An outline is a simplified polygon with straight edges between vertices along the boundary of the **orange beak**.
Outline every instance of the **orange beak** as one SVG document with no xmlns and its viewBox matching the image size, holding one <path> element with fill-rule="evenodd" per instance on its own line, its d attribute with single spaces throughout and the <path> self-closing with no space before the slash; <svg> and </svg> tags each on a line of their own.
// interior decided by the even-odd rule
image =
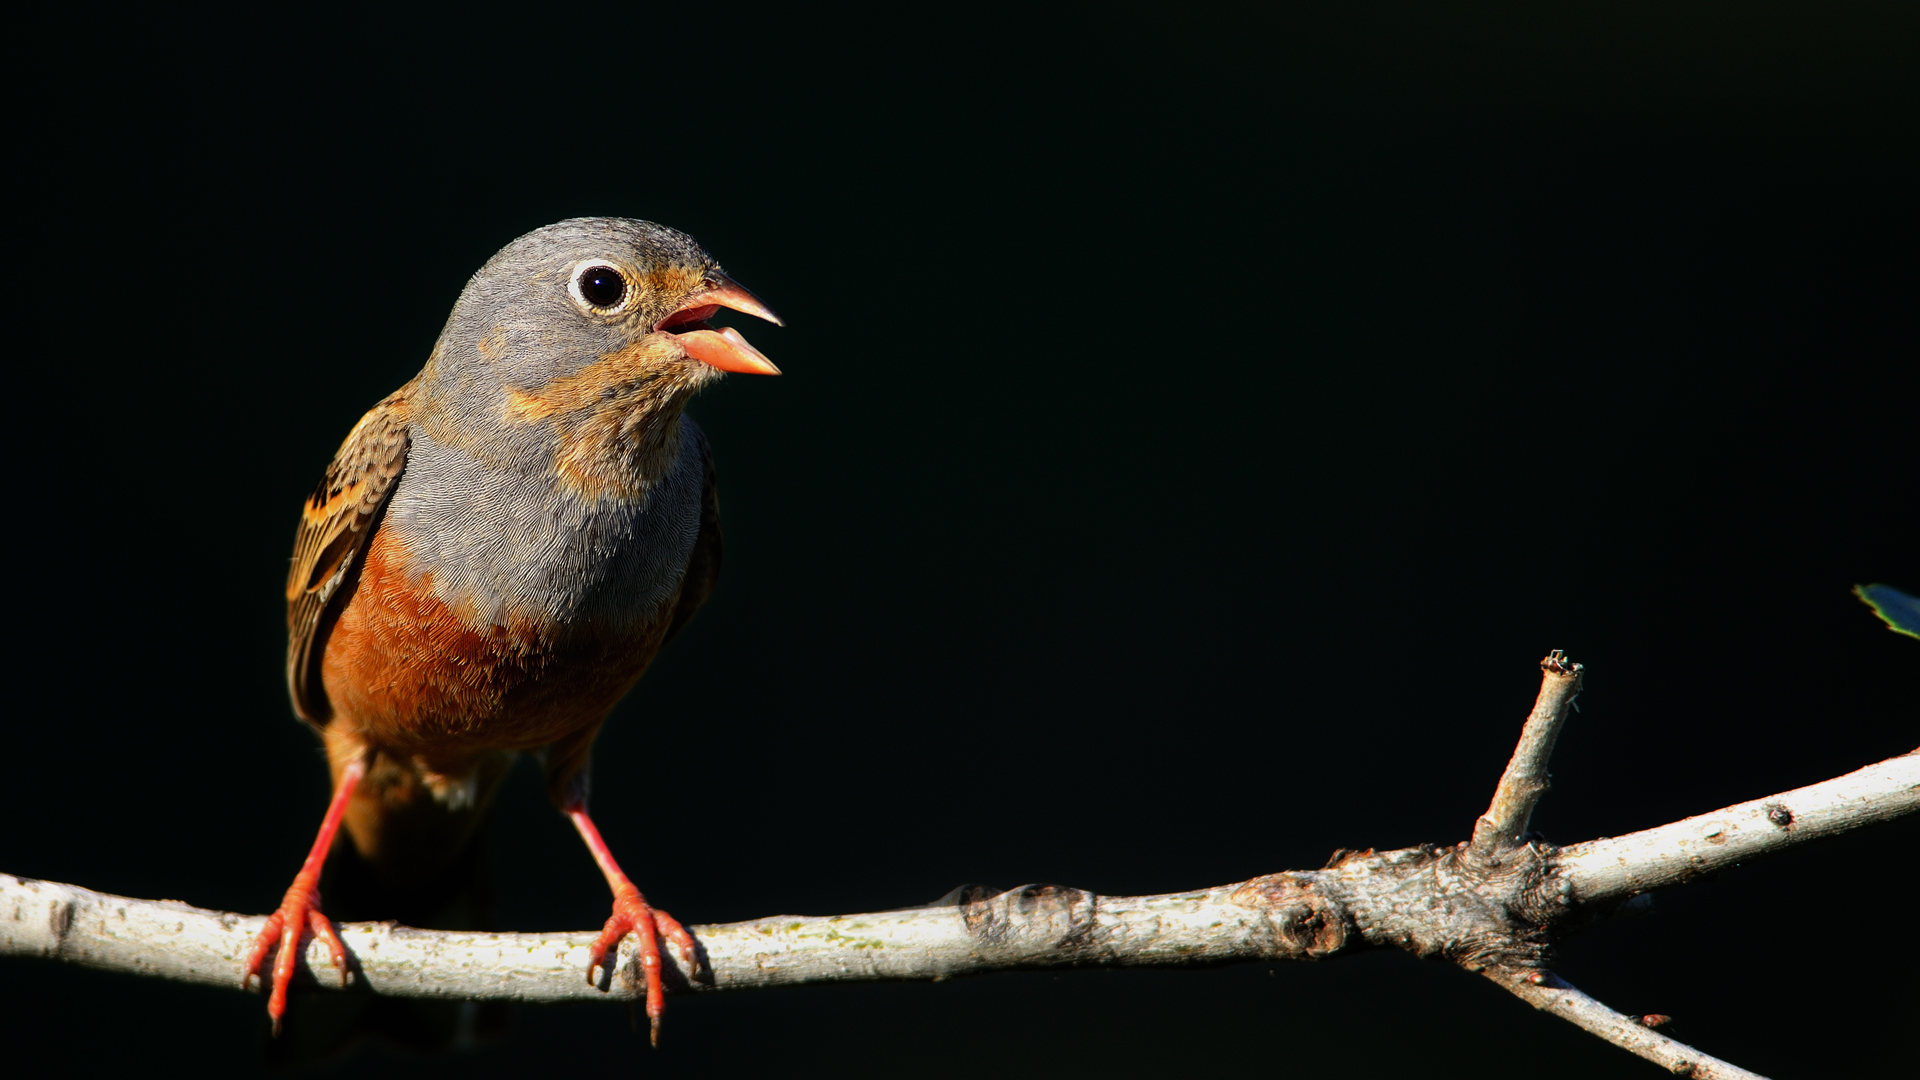
<svg viewBox="0 0 1920 1080">
<path fill-rule="evenodd" d="M 671 334 L 692 357 L 718 370 L 737 373 L 779 375 L 779 369 L 732 327 L 712 328 L 705 321 L 723 307 L 753 315 L 777 325 L 784 325 L 781 319 L 749 291 L 718 271 L 707 273 L 708 288 L 692 294 L 683 304 L 655 327 L 656 331 Z"/>
</svg>

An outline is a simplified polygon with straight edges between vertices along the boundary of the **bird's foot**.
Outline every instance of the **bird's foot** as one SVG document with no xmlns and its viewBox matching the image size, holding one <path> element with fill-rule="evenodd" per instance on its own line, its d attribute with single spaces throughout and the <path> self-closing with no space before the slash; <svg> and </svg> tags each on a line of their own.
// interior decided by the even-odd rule
<svg viewBox="0 0 1920 1080">
<path fill-rule="evenodd" d="M 630 932 L 635 936 L 638 959 L 646 978 L 646 1007 L 649 1020 L 651 1043 L 657 1046 L 664 1007 L 660 937 L 671 938 L 694 971 L 699 963 L 696 943 L 691 934 L 665 911 L 650 906 L 640 892 L 629 883 L 615 889 L 612 914 L 590 950 L 587 978 L 593 984 L 595 968 L 604 968 L 611 974 L 610 953 L 617 952 L 618 943 Z"/>
<path fill-rule="evenodd" d="M 277 942 L 278 950 L 273 969 L 268 1009 L 275 1037 L 279 1035 L 289 987 L 300 951 L 299 947 L 302 931 L 310 929 L 314 936 L 327 944 L 334 967 L 338 970 L 343 988 L 348 983 L 348 952 L 328 919 L 321 911 L 316 878 L 303 871 L 288 890 L 278 910 L 269 916 L 265 925 L 257 936 L 241 980 L 244 989 L 255 976 L 266 982 L 263 964 Z"/>
</svg>

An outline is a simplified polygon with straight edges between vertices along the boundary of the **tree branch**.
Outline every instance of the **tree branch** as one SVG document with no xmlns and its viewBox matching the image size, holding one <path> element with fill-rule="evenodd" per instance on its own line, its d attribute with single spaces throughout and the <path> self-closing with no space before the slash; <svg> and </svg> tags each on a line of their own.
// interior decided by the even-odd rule
<svg viewBox="0 0 1920 1080">
<path fill-rule="evenodd" d="M 1549 973 L 1532 978 L 1514 979 L 1491 974 L 1494 981 L 1538 1009 L 1554 1014 L 1620 1047 L 1667 1069 L 1672 1074 L 1703 1080 L 1765 1080 L 1759 1075 L 1701 1052 L 1649 1028 L 1648 1021 L 1664 1021 L 1665 1017 L 1632 1018 L 1614 1011 Z"/>
<path fill-rule="evenodd" d="M 1476 823 L 1471 842 L 1473 851 L 1484 858 L 1518 845 L 1527 828 L 1533 810 L 1550 786 L 1547 766 L 1560 731 L 1573 710 L 1583 682 L 1583 667 L 1568 661 L 1563 652 L 1556 649 L 1541 662 L 1543 677 L 1536 703 L 1523 728 L 1521 738 L 1499 782 L 1488 810 Z"/>
<path fill-rule="evenodd" d="M 1558 865 L 1574 886 L 1577 903 L 1596 904 L 1684 882 L 1787 847 L 1913 813 L 1920 781 L 1920 748 L 1835 779 L 1620 837 L 1598 839 L 1561 849 Z"/>
<path fill-rule="evenodd" d="M 1473 841 L 1379 852 L 1340 852 L 1321 870 L 1278 873 L 1204 890 L 1151 896 L 1107 897 L 1058 885 L 1030 885 L 1002 892 L 969 885 L 926 907 L 832 917 L 777 916 L 740 923 L 692 927 L 703 951 L 700 964 L 663 942 L 669 992 L 724 990 L 849 980 L 931 979 L 1014 968 L 1101 965 L 1185 965 L 1323 958 L 1370 947 L 1397 947 L 1484 973 L 1522 998 L 1667 1068 L 1700 1077 L 1748 1077 L 1753 1075 L 1668 1039 L 1584 996 L 1546 971 L 1552 942 L 1646 890 L 1683 882 L 1733 863 L 1920 810 L 1920 750 L 1838 778 L 1634 834 L 1559 848 L 1541 841 L 1519 843 L 1545 783 L 1547 757 L 1579 689 L 1580 669 L 1556 653 L 1543 664 L 1543 688 L 1490 808 L 1476 823 Z M 134 900 L 68 885 L 0 875 L 0 955 L 36 955 L 83 965 L 211 985 L 240 986 L 240 968 L 265 917 L 202 910 L 176 901 Z M 597 986 L 586 982 L 587 951 L 596 931 L 535 934 L 425 931 L 385 922 L 340 926 L 359 989 L 394 996 L 535 1002 L 636 999 L 644 994 L 630 939 Z M 309 943 L 299 980 L 314 986 L 313 971 L 331 972 L 325 946 Z"/>
</svg>

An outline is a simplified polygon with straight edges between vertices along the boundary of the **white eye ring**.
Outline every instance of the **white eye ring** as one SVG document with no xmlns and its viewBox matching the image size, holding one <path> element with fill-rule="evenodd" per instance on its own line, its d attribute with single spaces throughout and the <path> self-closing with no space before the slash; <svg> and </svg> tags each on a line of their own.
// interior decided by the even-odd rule
<svg viewBox="0 0 1920 1080">
<path fill-rule="evenodd" d="M 609 258 L 593 258 L 576 263 L 569 276 L 568 291 L 576 303 L 596 314 L 609 315 L 622 313 L 634 305 L 637 292 L 633 284 L 635 275 L 620 262 Z M 618 280 L 620 291 L 609 300 L 605 295 L 604 285 L 589 282 L 594 270 L 610 271 Z M 587 293 L 593 288 L 600 296 L 601 303 Z"/>
</svg>

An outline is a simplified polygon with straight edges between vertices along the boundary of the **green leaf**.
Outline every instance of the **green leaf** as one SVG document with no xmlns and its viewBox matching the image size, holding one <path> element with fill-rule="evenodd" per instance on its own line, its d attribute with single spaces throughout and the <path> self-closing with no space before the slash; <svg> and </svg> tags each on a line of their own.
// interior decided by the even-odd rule
<svg viewBox="0 0 1920 1080">
<path fill-rule="evenodd" d="M 1920 638 L 1920 599 L 1885 584 L 1873 584 L 1854 587 L 1855 594 L 1872 608 L 1879 617 L 1887 623 L 1890 629 L 1911 637 Z"/>
</svg>

